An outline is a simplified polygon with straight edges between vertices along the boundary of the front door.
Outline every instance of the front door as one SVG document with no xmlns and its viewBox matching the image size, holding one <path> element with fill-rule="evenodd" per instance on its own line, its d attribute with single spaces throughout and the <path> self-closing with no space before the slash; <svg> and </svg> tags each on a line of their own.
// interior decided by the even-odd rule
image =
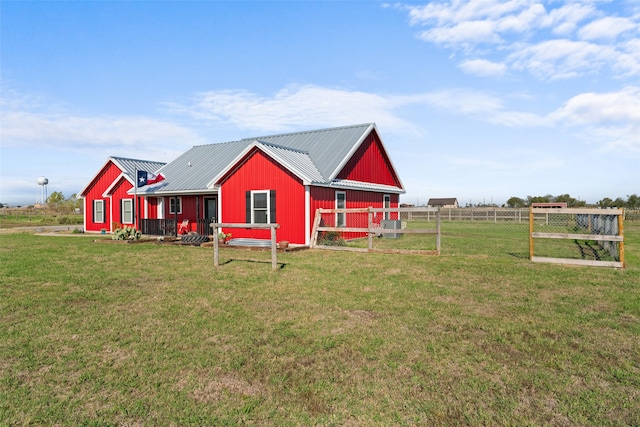
<svg viewBox="0 0 640 427">
<path fill-rule="evenodd" d="M 204 201 L 204 217 L 205 219 L 209 219 L 215 221 L 217 220 L 217 197 L 213 197 L 211 198 L 205 198 Z"/>
</svg>

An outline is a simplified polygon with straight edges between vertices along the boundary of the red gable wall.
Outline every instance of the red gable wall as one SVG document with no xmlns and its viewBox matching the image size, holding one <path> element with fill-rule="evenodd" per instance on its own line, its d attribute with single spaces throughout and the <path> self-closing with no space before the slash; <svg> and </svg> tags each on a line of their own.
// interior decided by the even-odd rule
<svg viewBox="0 0 640 427">
<path fill-rule="evenodd" d="M 104 193 L 122 172 L 112 161 L 109 161 L 95 177 L 83 195 L 85 199 L 85 231 L 99 231 L 104 228 L 111 231 L 111 218 L 110 214 L 112 209 L 111 203 L 111 199 L 103 196 Z M 93 200 L 105 200 L 105 221 L 102 223 L 96 223 L 93 219 Z M 119 199 L 116 205 L 119 206 Z M 127 183 L 131 189 L 131 184 Z"/>
<path fill-rule="evenodd" d="M 301 180 L 258 149 L 254 149 L 222 182 L 220 190 L 222 205 L 222 222 L 229 223 L 246 223 L 246 192 L 253 190 L 276 190 L 276 222 L 280 224 L 277 234 L 278 241 L 286 240 L 292 243 L 304 243 L 305 193 Z M 233 239 L 238 237 L 266 239 L 270 238 L 270 230 L 240 229 L 228 229 L 224 231 L 232 234 Z"/>
<path fill-rule="evenodd" d="M 400 181 L 394 173 L 390 161 L 383 148 L 376 133 L 372 131 L 337 176 L 338 179 L 346 179 L 401 187 Z"/>
</svg>

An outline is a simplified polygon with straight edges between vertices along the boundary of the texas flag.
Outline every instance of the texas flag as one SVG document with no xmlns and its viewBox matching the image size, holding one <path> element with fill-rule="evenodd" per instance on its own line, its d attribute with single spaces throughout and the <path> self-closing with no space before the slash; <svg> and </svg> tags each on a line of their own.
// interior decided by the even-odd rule
<svg viewBox="0 0 640 427">
<path fill-rule="evenodd" d="M 137 173 L 137 186 L 140 187 L 153 184 L 161 181 L 165 179 L 163 175 L 161 174 L 156 175 L 147 171 L 143 171 L 139 170 Z"/>
</svg>

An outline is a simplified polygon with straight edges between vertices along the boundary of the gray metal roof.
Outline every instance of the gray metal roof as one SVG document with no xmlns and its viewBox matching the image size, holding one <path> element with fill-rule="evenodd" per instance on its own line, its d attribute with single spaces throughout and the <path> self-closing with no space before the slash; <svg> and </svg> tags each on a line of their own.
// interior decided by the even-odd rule
<svg viewBox="0 0 640 427">
<path fill-rule="evenodd" d="M 283 165 L 307 183 L 328 186 L 364 140 L 375 127 L 373 123 L 250 138 L 229 142 L 195 146 L 157 171 L 163 174 L 165 181 L 138 189 L 138 194 L 151 193 L 165 194 L 172 193 L 215 191 L 214 180 L 219 179 L 233 164 L 254 147 L 261 149 Z M 387 187 L 398 192 L 398 187 Z M 350 188 L 358 188 L 351 184 Z"/>
<path fill-rule="evenodd" d="M 159 169 L 167 163 L 162 162 L 150 161 L 135 159 L 124 158 L 120 157 L 111 156 L 110 158 L 128 177 L 133 183 L 136 179 L 136 171 L 144 171 L 154 173 Z"/>
<path fill-rule="evenodd" d="M 102 170 L 109 162 L 113 162 L 123 173 L 124 177 L 133 185 L 135 185 L 136 179 L 136 170 L 141 170 L 154 173 L 167 163 L 162 162 L 134 159 L 112 156 L 111 155 L 101 169 Z M 90 188 L 91 182 L 78 193 L 83 198 L 85 193 Z"/>
</svg>

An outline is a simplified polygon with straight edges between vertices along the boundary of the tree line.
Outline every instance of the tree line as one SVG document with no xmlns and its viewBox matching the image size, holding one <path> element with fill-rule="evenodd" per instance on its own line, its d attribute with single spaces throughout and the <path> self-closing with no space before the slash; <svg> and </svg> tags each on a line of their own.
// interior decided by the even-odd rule
<svg viewBox="0 0 640 427">
<path fill-rule="evenodd" d="M 64 193 L 56 191 L 50 194 L 47 198 L 46 202 L 48 207 L 61 211 L 63 213 L 73 213 L 76 208 L 82 208 L 82 200 L 78 198 L 76 194 L 71 195 L 69 198 L 65 198 Z M 6 204 L 0 203 L 0 208 L 8 207 Z"/>
<path fill-rule="evenodd" d="M 530 207 L 534 203 L 566 203 L 568 207 L 586 207 L 587 203 L 585 201 L 576 199 L 567 194 L 563 194 L 556 196 L 551 195 L 539 196 L 527 196 L 526 199 L 520 198 L 515 196 L 508 199 L 506 203 L 506 207 L 519 208 Z M 610 207 L 633 209 L 640 209 L 640 198 L 637 194 L 627 195 L 626 200 L 618 196 L 615 200 L 606 197 L 596 203 L 595 206 L 602 208 L 612 208 Z"/>
</svg>

